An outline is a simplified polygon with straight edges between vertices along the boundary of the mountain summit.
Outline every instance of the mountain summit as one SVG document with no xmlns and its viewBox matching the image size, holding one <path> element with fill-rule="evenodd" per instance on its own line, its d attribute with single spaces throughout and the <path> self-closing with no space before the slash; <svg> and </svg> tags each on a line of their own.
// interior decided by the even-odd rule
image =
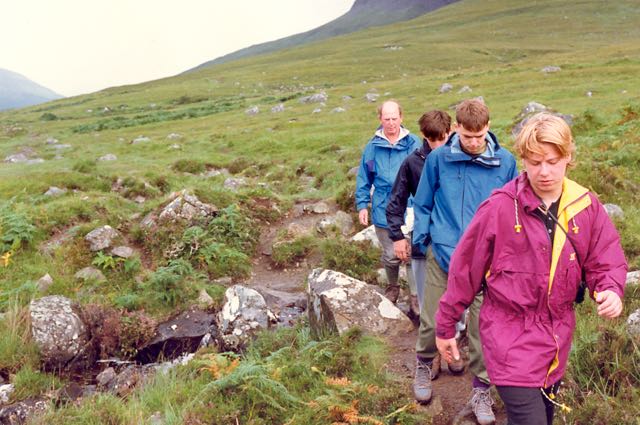
<svg viewBox="0 0 640 425">
<path fill-rule="evenodd" d="M 4 69 L 0 68 L 0 110 L 25 107 L 56 99 L 64 97 L 32 81 L 20 74 Z"/>
<path fill-rule="evenodd" d="M 186 72 L 189 72 L 242 58 L 271 52 L 337 36 L 354 32 L 369 27 L 385 25 L 414 18 L 452 3 L 459 0 L 356 0 L 350 10 L 345 14 L 326 24 L 312 30 L 280 39 L 251 46 L 204 63 Z"/>
</svg>

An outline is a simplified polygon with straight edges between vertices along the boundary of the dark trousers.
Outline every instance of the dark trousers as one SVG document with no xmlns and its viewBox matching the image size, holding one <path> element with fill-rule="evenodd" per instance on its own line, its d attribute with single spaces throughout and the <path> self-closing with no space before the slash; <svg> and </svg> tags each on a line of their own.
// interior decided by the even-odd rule
<svg viewBox="0 0 640 425">
<path fill-rule="evenodd" d="M 508 419 L 508 425 L 551 425 L 553 422 L 554 410 L 554 406 L 541 392 L 541 388 L 532 388 L 508 386 L 495 386 L 506 408 Z M 559 386 L 556 384 L 547 390 L 547 394 L 552 393 L 556 394 Z"/>
</svg>

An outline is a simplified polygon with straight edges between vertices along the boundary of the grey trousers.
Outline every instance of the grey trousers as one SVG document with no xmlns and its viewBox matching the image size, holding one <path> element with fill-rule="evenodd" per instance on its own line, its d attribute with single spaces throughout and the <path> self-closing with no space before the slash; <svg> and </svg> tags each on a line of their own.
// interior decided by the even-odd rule
<svg viewBox="0 0 640 425">
<path fill-rule="evenodd" d="M 426 275 L 425 290 L 420 315 L 420 323 L 416 345 L 416 352 L 417 356 L 426 360 L 433 359 L 438 352 L 435 342 L 436 329 L 435 316 L 439 304 L 439 300 L 446 290 L 448 274 L 440 268 L 429 246 L 426 257 Z M 484 363 L 479 334 L 479 325 L 478 320 L 480 307 L 482 303 L 483 295 L 478 293 L 469 309 L 470 314 L 469 321 L 469 328 L 467 334 L 469 342 L 469 370 L 483 382 L 489 383 L 489 378 Z"/>
<path fill-rule="evenodd" d="M 399 268 L 402 263 L 400 259 L 396 257 L 392 241 L 389 236 L 388 231 L 386 228 L 375 226 L 375 231 L 382 248 L 381 262 L 387 271 L 387 276 L 389 284 L 392 284 L 393 278 L 390 278 L 388 269 L 395 269 L 395 279 L 397 285 L 397 279 Z M 416 287 L 413 274 L 410 263 L 405 264 L 407 279 L 411 295 L 416 295 Z"/>
</svg>

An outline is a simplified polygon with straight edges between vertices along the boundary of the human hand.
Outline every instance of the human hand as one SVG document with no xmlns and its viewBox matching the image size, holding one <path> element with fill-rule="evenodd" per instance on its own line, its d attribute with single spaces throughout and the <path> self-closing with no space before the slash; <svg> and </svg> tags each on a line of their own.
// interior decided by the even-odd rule
<svg viewBox="0 0 640 425">
<path fill-rule="evenodd" d="M 394 241 L 393 244 L 394 248 L 394 252 L 397 258 L 404 262 L 408 261 L 409 255 L 409 245 L 406 239 L 401 239 L 403 240 Z"/>
<path fill-rule="evenodd" d="M 455 360 L 456 361 L 460 360 L 460 354 L 457 346 L 457 342 L 455 338 L 447 339 L 443 339 L 436 336 L 436 345 L 442 357 L 447 363 L 451 363 Z"/>
<path fill-rule="evenodd" d="M 621 314 L 623 309 L 623 305 L 621 300 L 619 296 L 614 292 L 610 290 L 606 290 L 596 294 L 595 301 L 599 304 L 597 308 L 598 315 L 607 318 L 616 318 Z"/>
<path fill-rule="evenodd" d="M 359 216 L 359 222 L 364 226 L 368 226 L 368 210 L 365 208 L 364 208 L 360 210 L 358 214 Z"/>
</svg>

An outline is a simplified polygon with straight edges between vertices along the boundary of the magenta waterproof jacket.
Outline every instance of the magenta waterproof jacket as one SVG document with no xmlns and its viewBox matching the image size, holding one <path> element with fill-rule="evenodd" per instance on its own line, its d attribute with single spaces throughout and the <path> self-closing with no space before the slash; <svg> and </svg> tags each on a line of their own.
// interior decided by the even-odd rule
<svg viewBox="0 0 640 425">
<path fill-rule="evenodd" d="M 585 188 L 565 178 L 557 217 L 573 243 L 567 240 L 567 234 L 556 227 L 553 248 L 544 223 L 534 212 L 542 203 L 529 184 L 527 174 L 523 173 L 490 196 L 479 208 L 454 251 L 448 277 L 448 287 L 441 299 L 436 317 L 436 331 L 438 338 L 454 338 L 455 325 L 465 308 L 471 304 L 476 293 L 483 290 L 484 298 L 479 317 L 480 337 L 486 366 L 491 382 L 496 385 L 527 387 L 548 387 L 561 379 L 565 371 L 575 325 L 574 302 L 581 279 L 581 264 L 584 268 L 589 294 L 593 297 L 595 291 L 612 290 L 622 298 L 626 279 L 627 266 L 618 233 L 598 199 Z"/>
</svg>

